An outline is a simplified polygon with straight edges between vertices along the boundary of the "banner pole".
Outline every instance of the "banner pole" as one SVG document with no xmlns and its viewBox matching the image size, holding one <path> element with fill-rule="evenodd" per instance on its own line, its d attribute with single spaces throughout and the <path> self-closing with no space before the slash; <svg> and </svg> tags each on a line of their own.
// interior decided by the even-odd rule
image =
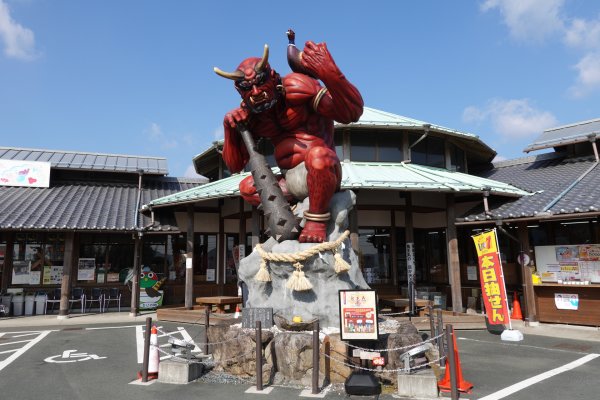
<svg viewBox="0 0 600 400">
<path fill-rule="evenodd" d="M 509 330 L 512 330 L 512 324 L 509 311 L 510 309 L 508 301 L 508 296 L 505 281 L 503 267 L 501 254 L 498 237 L 496 228 L 494 228 L 494 236 L 496 243 L 496 248 L 498 253 L 498 257 L 500 265 L 501 277 L 502 283 L 504 290 L 505 299 L 506 307 L 508 318 L 509 326 Z"/>
</svg>

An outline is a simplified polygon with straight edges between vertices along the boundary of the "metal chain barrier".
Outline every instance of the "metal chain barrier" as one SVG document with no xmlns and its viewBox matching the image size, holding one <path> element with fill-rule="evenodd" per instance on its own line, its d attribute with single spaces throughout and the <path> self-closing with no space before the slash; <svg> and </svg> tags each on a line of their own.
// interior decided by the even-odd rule
<svg viewBox="0 0 600 400">
<path fill-rule="evenodd" d="M 408 371 L 404 368 L 395 369 L 389 370 L 383 369 L 378 369 L 368 368 L 346 363 L 345 361 L 331 356 L 321 352 L 321 354 L 327 358 L 337 363 L 345 366 L 350 368 L 367 371 L 373 372 L 390 373 L 405 372 L 409 372 L 413 370 L 417 370 L 425 367 L 431 365 L 438 363 L 447 356 L 443 356 L 436 359 L 413 368 L 409 368 Z"/>
<path fill-rule="evenodd" d="M 402 311 L 404 312 L 388 313 L 379 313 L 378 316 L 393 316 L 402 315 L 406 315 L 412 313 L 409 311 Z M 416 311 L 421 311 L 425 309 L 425 307 L 419 307 L 414 310 Z"/>
<path fill-rule="evenodd" d="M 349 347 L 363 351 L 374 352 L 390 352 L 404 350 L 420 346 L 438 339 L 445 335 L 441 334 L 418 343 L 404 346 L 395 348 L 383 349 L 370 349 L 352 345 L 348 343 L 344 343 Z"/>
</svg>

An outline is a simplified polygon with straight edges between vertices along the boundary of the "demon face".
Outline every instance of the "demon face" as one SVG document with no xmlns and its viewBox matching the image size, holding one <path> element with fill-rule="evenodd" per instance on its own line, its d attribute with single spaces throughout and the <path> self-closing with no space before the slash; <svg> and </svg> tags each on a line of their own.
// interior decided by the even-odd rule
<svg viewBox="0 0 600 400">
<path fill-rule="evenodd" d="M 262 58 L 252 57 L 243 61 L 233 73 L 227 73 L 215 67 L 215 72 L 223 77 L 234 80 L 236 89 L 241 95 L 244 104 L 252 113 L 259 113 L 269 109 L 277 102 L 278 96 L 278 91 L 277 87 L 281 82 L 280 77 L 275 71 L 271 69 L 268 63 L 268 46 L 265 45 L 264 53 Z"/>
</svg>

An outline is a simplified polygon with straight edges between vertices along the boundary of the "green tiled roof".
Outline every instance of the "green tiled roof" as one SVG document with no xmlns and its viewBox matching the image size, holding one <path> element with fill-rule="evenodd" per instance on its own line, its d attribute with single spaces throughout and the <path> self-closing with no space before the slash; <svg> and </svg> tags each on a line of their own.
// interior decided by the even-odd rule
<svg viewBox="0 0 600 400">
<path fill-rule="evenodd" d="M 375 189 L 456 192 L 468 192 L 481 193 L 485 188 L 489 188 L 491 194 L 515 197 L 529 195 L 530 193 L 508 184 L 467 174 L 431 167 L 407 163 L 380 163 L 358 162 L 344 162 L 342 166 L 342 189 L 357 189 L 366 188 Z M 239 184 L 241 180 L 250 175 L 250 173 L 236 174 L 236 175 L 151 201 L 147 206 L 156 207 L 193 202 L 217 198 L 239 196 Z M 278 168 L 273 168 L 274 174 L 279 172 Z"/>
</svg>

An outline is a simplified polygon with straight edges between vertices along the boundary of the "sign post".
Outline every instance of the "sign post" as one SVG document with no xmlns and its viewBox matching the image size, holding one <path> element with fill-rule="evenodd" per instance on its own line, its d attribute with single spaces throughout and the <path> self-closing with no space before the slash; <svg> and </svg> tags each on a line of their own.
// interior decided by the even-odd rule
<svg viewBox="0 0 600 400">
<path fill-rule="evenodd" d="M 409 305 L 409 315 L 413 317 L 416 313 L 415 306 L 415 283 L 416 279 L 415 272 L 415 264 L 414 243 L 408 241 L 406 244 L 407 276 L 408 289 Z"/>
</svg>

